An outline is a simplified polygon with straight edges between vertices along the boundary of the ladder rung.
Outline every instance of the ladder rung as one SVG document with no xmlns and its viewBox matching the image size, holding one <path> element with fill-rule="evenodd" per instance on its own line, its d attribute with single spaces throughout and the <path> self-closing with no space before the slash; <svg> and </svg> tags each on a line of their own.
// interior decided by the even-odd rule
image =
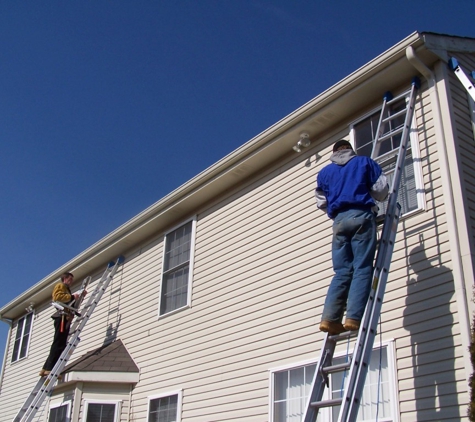
<svg viewBox="0 0 475 422">
<path fill-rule="evenodd" d="M 336 335 L 332 335 L 328 337 L 329 339 L 334 341 L 347 340 L 347 339 L 352 337 L 356 337 L 358 333 L 358 331 L 346 331 L 344 332 Z"/>
<path fill-rule="evenodd" d="M 404 125 L 401 126 L 391 131 L 386 133 L 378 138 L 377 141 L 379 143 L 396 135 L 403 132 L 404 128 Z"/>
<path fill-rule="evenodd" d="M 386 102 L 387 105 L 391 105 L 392 103 L 396 102 L 401 99 L 403 98 L 405 99 L 410 92 L 411 91 L 406 91 Z"/>
<path fill-rule="evenodd" d="M 389 122 L 395 119 L 395 118 L 407 113 L 407 110 L 405 109 L 403 109 L 383 119 L 382 122 L 385 123 Z"/>
<path fill-rule="evenodd" d="M 321 408 L 334 406 L 339 405 L 341 405 L 342 401 L 342 398 L 336 398 L 338 399 L 334 399 L 319 401 L 310 403 L 310 406 L 316 408 Z"/>
<path fill-rule="evenodd" d="M 346 362 L 339 364 L 333 365 L 325 367 L 322 368 L 323 373 L 328 374 L 341 371 L 347 369 L 351 366 L 351 361 L 347 362 Z"/>
</svg>

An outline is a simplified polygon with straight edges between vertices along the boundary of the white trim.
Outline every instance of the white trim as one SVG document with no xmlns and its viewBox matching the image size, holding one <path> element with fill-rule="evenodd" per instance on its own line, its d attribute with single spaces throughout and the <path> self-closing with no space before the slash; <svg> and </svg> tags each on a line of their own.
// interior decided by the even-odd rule
<svg viewBox="0 0 475 422">
<path fill-rule="evenodd" d="M 150 409 L 150 405 L 151 401 L 157 399 L 177 395 L 177 410 L 176 421 L 174 422 L 181 422 L 182 407 L 182 403 L 183 389 L 178 390 L 165 392 L 150 396 L 147 397 L 147 417 L 146 421 L 148 422 L 149 421 Z"/>
<path fill-rule="evenodd" d="M 15 334 L 13 340 L 12 357 L 10 360 L 10 364 L 14 364 L 27 358 L 29 353 L 29 348 L 31 343 L 31 339 L 33 331 L 33 327 L 35 314 L 34 310 L 24 315 L 23 317 L 19 318 L 17 324 Z M 26 318 L 26 317 L 30 315 L 32 315 L 31 320 L 30 329 L 28 337 L 28 342 L 25 354 L 25 356 L 14 360 L 15 361 L 12 360 L 15 347 L 15 343 L 16 337 L 18 330 L 18 325 L 21 320 Z M 23 325 L 22 330 L 20 345 L 17 351 L 18 355 L 21 350 L 23 342 L 24 333 L 24 329 L 25 325 Z M 13 334 L 12 332 L 12 336 L 13 338 Z"/>
<path fill-rule="evenodd" d="M 140 378 L 139 372 L 112 372 L 90 371 L 71 371 L 64 374 L 64 382 L 94 382 L 117 383 L 138 383 Z"/>
<path fill-rule="evenodd" d="M 93 399 L 85 399 L 84 402 L 84 407 L 82 420 L 83 422 L 87 422 L 87 418 L 88 408 L 89 404 L 114 404 L 115 406 L 114 418 L 114 422 L 116 422 L 120 420 L 121 408 L 122 400 L 113 400 Z"/>
<path fill-rule="evenodd" d="M 160 284 L 158 302 L 158 319 L 166 317 L 180 311 L 191 307 L 192 290 L 193 280 L 194 256 L 196 235 L 197 217 L 195 214 L 192 218 L 188 219 L 180 224 L 173 227 L 164 234 L 160 274 Z M 190 244 L 189 271 L 188 278 L 187 299 L 187 303 L 181 307 L 168 312 L 164 314 L 160 314 L 161 301 L 162 297 L 163 281 L 164 268 L 167 240 L 167 235 L 189 223 L 192 222 Z"/>
</svg>

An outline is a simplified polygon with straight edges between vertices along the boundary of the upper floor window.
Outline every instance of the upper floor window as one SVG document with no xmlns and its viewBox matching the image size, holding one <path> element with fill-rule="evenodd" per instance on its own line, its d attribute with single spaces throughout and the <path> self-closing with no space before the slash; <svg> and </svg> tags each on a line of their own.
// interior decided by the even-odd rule
<svg viewBox="0 0 475 422">
<path fill-rule="evenodd" d="M 150 398 L 149 402 L 148 417 L 147 422 L 181 422 L 181 410 L 182 394 L 180 390 L 179 392 L 170 393 Z"/>
<path fill-rule="evenodd" d="M 373 350 L 363 392 L 357 420 L 362 421 L 370 421 L 379 420 L 388 422 L 397 421 L 395 377 L 392 348 L 385 346 Z M 310 391 L 317 363 L 311 363 L 272 372 L 272 411 L 271 422 L 300 422 L 305 411 L 306 404 Z M 347 380 L 344 376 L 344 372 L 330 374 L 329 381 L 329 387 L 325 391 L 324 399 L 337 398 L 341 397 Z M 337 422 L 340 407 L 336 406 L 332 408 L 324 408 L 319 411 L 317 422 Z M 338 356 L 333 359 L 334 364 L 344 363 L 346 357 Z"/>
<path fill-rule="evenodd" d="M 406 151 L 406 157 L 398 193 L 398 201 L 402 208 L 402 214 L 406 214 L 412 211 L 423 208 L 423 199 L 422 178 L 418 150 L 417 135 L 415 130 L 411 130 Z M 382 111 L 378 110 L 352 125 L 351 135 L 356 153 L 359 155 L 371 156 L 373 146 L 373 142 L 381 112 Z M 390 187 L 393 179 L 397 157 L 398 150 L 401 140 L 401 133 L 397 135 L 385 140 L 381 143 L 378 155 L 375 159 L 381 166 L 388 179 Z M 393 114 L 406 108 L 406 100 L 403 98 L 387 107 L 388 116 Z M 404 124 L 405 112 L 402 115 L 390 121 L 386 125 L 391 125 L 391 127 L 385 127 L 383 131 L 385 133 Z M 379 204 L 382 214 L 385 210 L 387 202 L 383 204 Z M 412 124 L 414 127 L 414 118 Z"/>
<path fill-rule="evenodd" d="M 194 233 L 195 231 L 195 220 L 193 220 L 166 234 L 165 239 L 163 266 L 160 294 L 160 309 L 159 314 L 163 315 L 184 307 L 189 306 L 191 294 L 191 276 L 193 264 Z"/>
<path fill-rule="evenodd" d="M 18 321 L 16 334 L 14 342 L 12 357 L 11 362 L 14 362 L 25 357 L 27 355 L 32 326 L 33 317 L 33 313 L 29 313 Z"/>
</svg>

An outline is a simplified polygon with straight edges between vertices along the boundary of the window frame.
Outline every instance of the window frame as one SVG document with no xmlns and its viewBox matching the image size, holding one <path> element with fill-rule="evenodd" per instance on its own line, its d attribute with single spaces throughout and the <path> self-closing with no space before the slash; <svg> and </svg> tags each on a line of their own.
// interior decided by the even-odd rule
<svg viewBox="0 0 475 422">
<path fill-rule="evenodd" d="M 66 421 L 64 422 L 71 422 L 72 417 L 71 416 L 71 412 L 72 402 L 71 400 L 68 400 L 64 401 L 58 401 L 50 402 L 49 407 L 47 419 L 47 422 L 49 422 L 49 421 L 51 414 L 51 410 L 54 409 L 64 406 L 67 406 L 66 417 Z"/>
<path fill-rule="evenodd" d="M 400 422 L 400 418 L 398 392 L 398 385 L 396 365 L 396 352 L 394 339 L 388 339 L 386 341 L 375 343 L 372 350 L 375 351 L 381 348 L 386 348 L 388 365 L 389 393 L 391 400 L 390 406 L 393 418 L 390 422 Z M 274 402 L 275 386 L 274 382 L 276 372 L 287 371 L 305 366 L 318 364 L 318 357 L 269 369 L 269 402 L 268 421 L 274 422 Z M 331 412 L 331 407 L 321 409 L 321 413 L 323 417 L 323 421 L 327 422 L 331 420 L 330 414 Z M 346 355 L 346 351 L 340 351 L 334 353 L 334 358 L 339 358 Z M 330 388 L 326 388 L 323 399 L 329 399 L 331 393 Z M 388 419 L 378 418 L 383 422 Z"/>
<path fill-rule="evenodd" d="M 182 407 L 182 403 L 183 389 L 178 390 L 165 392 L 147 397 L 147 417 L 146 422 L 150 422 L 150 413 L 151 401 L 157 399 L 163 398 L 166 397 L 177 396 L 177 410 L 176 421 L 174 422 L 181 422 Z"/>
<path fill-rule="evenodd" d="M 83 418 L 82 419 L 83 422 L 87 422 L 87 418 L 88 410 L 90 404 L 115 404 L 114 418 L 113 422 L 118 422 L 120 419 L 121 408 L 122 400 L 113 400 L 93 399 L 85 399 L 84 402 Z"/>
<path fill-rule="evenodd" d="M 417 208 L 401 215 L 401 218 L 405 218 L 424 211 L 426 210 L 425 194 L 421 158 L 419 142 L 417 130 L 417 124 L 415 112 L 412 117 L 409 133 L 409 140 L 413 164 L 414 178 L 416 194 Z M 349 136 L 350 142 L 356 152 L 355 126 L 371 116 L 377 114 L 379 118 L 381 113 L 382 105 L 371 110 L 352 122 L 349 127 L 350 131 Z M 375 161 L 384 164 L 385 159 L 391 155 L 391 152 L 380 155 Z M 406 105 L 409 98 L 409 90 L 405 97 Z"/>
<path fill-rule="evenodd" d="M 29 349 L 31 342 L 31 340 L 33 329 L 34 318 L 35 314 L 33 310 L 20 318 L 17 323 L 15 335 L 13 338 L 13 343 L 12 354 L 10 363 L 13 364 L 27 358 L 28 357 Z M 16 340 L 18 333 L 18 329 L 21 321 L 26 321 L 26 318 L 31 315 L 31 319 L 27 342 L 25 354 L 22 358 L 20 355 L 23 345 L 25 335 L 24 332 L 25 325 L 23 322 L 22 329 L 22 333 L 20 338 L 20 342 L 17 351 L 17 355 L 15 359 L 14 358 L 15 346 Z"/>
<path fill-rule="evenodd" d="M 166 232 L 163 239 L 163 245 L 160 278 L 159 302 L 158 305 L 158 319 L 172 315 L 185 309 L 191 308 L 192 287 L 195 247 L 196 231 L 197 219 L 195 215 L 193 217 L 180 224 L 175 226 Z M 185 305 L 165 313 L 161 313 L 162 301 L 162 296 L 164 283 L 167 241 L 167 236 L 182 227 L 190 223 L 192 224 L 191 231 L 190 245 L 189 268 L 187 287 L 187 300 Z"/>
</svg>

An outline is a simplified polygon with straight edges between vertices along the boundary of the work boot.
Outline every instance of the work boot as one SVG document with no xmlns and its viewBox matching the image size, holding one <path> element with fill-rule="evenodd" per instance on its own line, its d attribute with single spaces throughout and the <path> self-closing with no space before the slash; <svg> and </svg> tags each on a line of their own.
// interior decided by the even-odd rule
<svg viewBox="0 0 475 422">
<path fill-rule="evenodd" d="M 360 321 L 352 319 L 346 319 L 345 323 L 344 324 L 344 328 L 348 331 L 358 331 L 360 326 Z"/>
<path fill-rule="evenodd" d="M 320 331 L 324 332 L 328 332 L 330 335 L 334 335 L 339 334 L 345 331 L 345 329 L 343 325 L 339 322 L 335 322 L 324 320 L 322 320 L 319 327 Z"/>
<path fill-rule="evenodd" d="M 39 373 L 40 378 L 41 377 L 44 377 L 49 375 L 51 371 L 47 370 L 41 369 Z"/>
</svg>

